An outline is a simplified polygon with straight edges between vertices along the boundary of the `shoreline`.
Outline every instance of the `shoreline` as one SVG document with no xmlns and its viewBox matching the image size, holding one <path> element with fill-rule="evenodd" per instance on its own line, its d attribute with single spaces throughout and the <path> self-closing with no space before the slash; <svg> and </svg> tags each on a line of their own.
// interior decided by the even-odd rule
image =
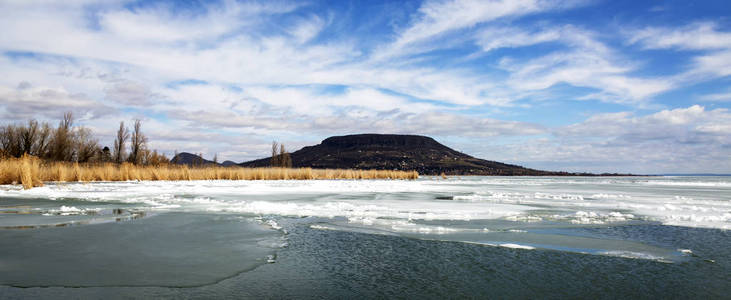
<svg viewBox="0 0 731 300">
<path fill-rule="evenodd" d="M 64 162 L 43 162 L 38 158 L 26 155 L 20 158 L 0 159 L 0 184 L 22 184 L 25 189 L 41 186 L 46 182 L 90 182 L 113 181 L 163 181 L 216 180 L 298 180 L 321 179 L 391 179 L 412 180 L 420 177 L 417 171 L 377 170 L 329 169 L 295 168 L 255 168 L 207 166 L 195 167 L 168 164 L 143 166 L 126 163 L 117 165 L 112 163 L 94 164 L 84 164 Z"/>
</svg>

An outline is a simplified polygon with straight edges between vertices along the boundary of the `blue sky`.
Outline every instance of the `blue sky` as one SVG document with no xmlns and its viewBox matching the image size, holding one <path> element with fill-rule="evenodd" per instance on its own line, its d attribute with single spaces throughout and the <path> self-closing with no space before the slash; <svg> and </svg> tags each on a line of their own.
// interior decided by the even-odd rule
<svg viewBox="0 0 731 300">
<path fill-rule="evenodd" d="M 685 173 L 706 172 L 731 173 L 731 6 L 724 1 L 571 1 L 529 0 L 501 1 L 92 1 L 10 1 L 0 1 L 0 114 L 6 122 L 18 122 L 32 118 L 54 122 L 66 111 L 73 111 L 82 125 L 96 131 L 102 144 L 110 145 L 119 121 L 142 120 L 152 148 L 164 151 L 202 152 L 205 156 L 242 161 L 266 156 L 271 140 L 278 140 L 293 149 L 317 143 L 328 136 L 361 133 L 399 133 L 428 135 L 447 145 L 477 157 L 544 169 L 594 172 Z"/>
</svg>

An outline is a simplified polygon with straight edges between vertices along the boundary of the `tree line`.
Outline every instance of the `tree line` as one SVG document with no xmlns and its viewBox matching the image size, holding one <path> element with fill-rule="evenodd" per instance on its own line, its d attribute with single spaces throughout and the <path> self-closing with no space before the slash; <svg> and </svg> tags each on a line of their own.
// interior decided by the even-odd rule
<svg viewBox="0 0 731 300">
<path fill-rule="evenodd" d="M 106 146 L 102 147 L 89 128 L 74 125 L 73 113 L 69 112 L 64 114 L 57 127 L 53 127 L 47 122 L 40 123 L 36 120 L 30 120 L 25 124 L 10 124 L 0 127 L 0 157 L 20 157 L 26 154 L 38 157 L 46 161 L 89 163 L 122 163 L 126 162 L 138 165 L 156 165 L 168 163 L 168 158 L 154 150 L 150 151 L 147 147 L 148 138 L 142 133 L 142 124 L 139 119 L 135 120 L 131 132 L 121 121 L 112 149 Z"/>
<path fill-rule="evenodd" d="M 270 162 L 272 167 L 292 168 L 292 161 L 290 155 L 283 144 L 279 144 L 279 143 L 275 141 L 272 143 L 271 154 L 271 160 Z"/>
</svg>

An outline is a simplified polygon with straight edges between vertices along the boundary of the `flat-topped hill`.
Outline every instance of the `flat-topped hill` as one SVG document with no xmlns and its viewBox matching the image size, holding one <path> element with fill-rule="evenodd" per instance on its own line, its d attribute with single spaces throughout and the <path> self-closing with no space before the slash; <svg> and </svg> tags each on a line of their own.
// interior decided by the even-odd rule
<svg viewBox="0 0 731 300">
<path fill-rule="evenodd" d="M 563 172 L 552 172 L 530 169 L 519 166 L 476 158 L 454 150 L 440 143 L 429 137 L 416 135 L 374 134 L 359 134 L 357 135 L 335 136 L 323 140 L 319 145 L 309 146 L 303 148 L 290 154 L 294 167 L 369 169 L 383 169 L 414 170 L 427 175 L 437 175 L 443 173 L 450 175 L 580 175 Z M 264 158 L 238 164 L 245 167 L 264 167 L 270 165 L 271 158 Z"/>
</svg>

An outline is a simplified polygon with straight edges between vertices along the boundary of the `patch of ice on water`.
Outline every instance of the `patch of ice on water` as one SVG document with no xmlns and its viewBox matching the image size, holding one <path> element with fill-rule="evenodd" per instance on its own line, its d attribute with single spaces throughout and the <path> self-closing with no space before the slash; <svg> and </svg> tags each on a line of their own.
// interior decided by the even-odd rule
<svg viewBox="0 0 731 300">
<path fill-rule="evenodd" d="M 410 201 L 379 201 L 377 205 L 368 200 L 352 200 L 348 201 L 309 202 L 269 201 L 258 201 L 230 203 L 223 206 L 208 208 L 215 211 L 245 213 L 260 215 L 275 215 L 303 217 L 308 216 L 331 218 L 338 217 L 344 217 L 353 222 L 371 226 L 376 220 L 385 219 L 416 220 L 462 220 L 467 221 L 475 219 L 494 219 L 510 215 L 527 208 L 524 207 L 507 205 L 496 207 L 477 205 L 465 205 L 456 207 L 452 204 L 435 202 L 420 202 L 416 205 Z"/>
<path fill-rule="evenodd" d="M 77 215 L 83 215 L 100 211 L 100 208 L 79 208 L 72 206 L 67 206 L 63 205 L 58 209 L 51 209 L 41 215 L 47 216 L 58 215 L 64 216 Z"/>
<path fill-rule="evenodd" d="M 593 194 L 589 197 L 596 199 L 631 199 L 632 197 L 628 195 L 618 194 L 611 194 L 603 193 L 599 193 L 597 194 Z"/>
<path fill-rule="evenodd" d="M 275 220 L 269 219 L 271 220 L 267 220 L 266 223 L 267 224 L 273 229 L 278 230 L 282 229 L 282 227 L 278 225 L 278 224 Z"/>
<path fill-rule="evenodd" d="M 65 206 L 61 206 L 61 208 L 57 211 L 62 212 L 81 212 L 82 210 L 72 206 L 71 207 Z"/>
<path fill-rule="evenodd" d="M 566 218 L 570 219 L 570 222 L 576 224 L 604 224 L 608 222 L 623 222 L 634 219 L 636 217 L 632 214 L 624 214 L 620 212 L 612 212 L 604 214 L 591 211 L 588 212 L 584 211 L 577 211 L 573 216 L 569 216 Z"/>
<path fill-rule="evenodd" d="M 511 243 L 503 243 L 498 245 L 501 247 L 516 249 L 532 250 L 536 249 L 535 247 L 524 245 L 517 244 Z"/>
<path fill-rule="evenodd" d="M 458 230 L 451 228 L 449 228 L 441 226 L 421 226 L 416 229 L 417 233 L 426 234 L 444 234 L 456 232 Z"/>
<path fill-rule="evenodd" d="M 712 226 L 702 226 L 705 227 L 715 227 L 721 229 L 731 229 L 731 212 L 730 212 L 719 215 L 701 215 L 693 213 L 689 214 L 681 215 L 665 215 L 663 218 L 665 223 L 671 225 L 681 225 L 679 226 L 688 225 L 714 225 Z"/>
<path fill-rule="evenodd" d="M 510 221 L 530 223 L 531 222 L 539 222 L 544 220 L 563 221 L 569 222 L 573 224 L 604 224 L 614 222 L 624 222 L 637 219 L 634 214 L 624 213 L 614 211 L 606 213 L 607 212 L 582 211 L 578 211 L 572 214 L 535 215 L 531 214 L 517 214 L 506 217 L 503 219 Z"/>
<path fill-rule="evenodd" d="M 688 249 L 678 249 L 678 251 L 684 255 L 691 255 L 693 254 L 692 250 Z"/>
<path fill-rule="evenodd" d="M 319 224 L 313 224 L 309 226 L 311 229 L 324 230 L 336 230 L 335 228 Z"/>
<path fill-rule="evenodd" d="M 638 181 L 637 183 L 645 185 L 675 186 L 703 187 L 731 187 L 731 182 L 725 181 L 682 181 L 660 180 L 649 180 L 647 181 Z"/>
<path fill-rule="evenodd" d="M 636 259 L 641 259 L 654 260 L 662 262 L 671 262 L 666 257 L 653 255 L 648 253 L 629 251 L 623 251 L 614 250 L 610 251 L 601 251 L 596 254 L 618 257 Z"/>
<path fill-rule="evenodd" d="M 522 203 L 524 200 L 529 199 L 530 196 L 522 193 L 514 193 L 500 192 L 488 191 L 486 192 L 481 192 L 468 195 L 458 195 L 453 197 L 453 200 L 459 201 L 474 202 L 485 202 L 508 203 Z"/>
<path fill-rule="evenodd" d="M 463 243 L 480 245 L 494 247 L 499 247 L 515 249 L 528 250 L 534 250 L 537 248 L 536 247 L 525 245 L 518 244 L 514 243 L 502 243 L 486 242 L 464 241 L 462 241 Z"/>
<path fill-rule="evenodd" d="M 453 233 L 460 231 L 465 231 L 465 229 L 454 228 L 452 227 L 427 225 L 423 224 L 416 224 L 409 220 L 373 218 L 368 218 L 348 217 L 348 223 L 353 224 L 359 224 L 382 229 L 394 232 L 403 233 L 434 234 L 439 235 Z"/>
<path fill-rule="evenodd" d="M 543 218 L 539 216 L 531 215 L 512 215 L 514 216 L 509 216 L 505 218 L 506 220 L 518 222 L 539 222 L 543 220 Z"/>
<path fill-rule="evenodd" d="M 570 194 L 552 194 L 539 192 L 535 192 L 534 197 L 537 199 L 543 199 L 562 200 L 566 200 L 583 201 L 584 197 L 580 195 Z"/>
</svg>

